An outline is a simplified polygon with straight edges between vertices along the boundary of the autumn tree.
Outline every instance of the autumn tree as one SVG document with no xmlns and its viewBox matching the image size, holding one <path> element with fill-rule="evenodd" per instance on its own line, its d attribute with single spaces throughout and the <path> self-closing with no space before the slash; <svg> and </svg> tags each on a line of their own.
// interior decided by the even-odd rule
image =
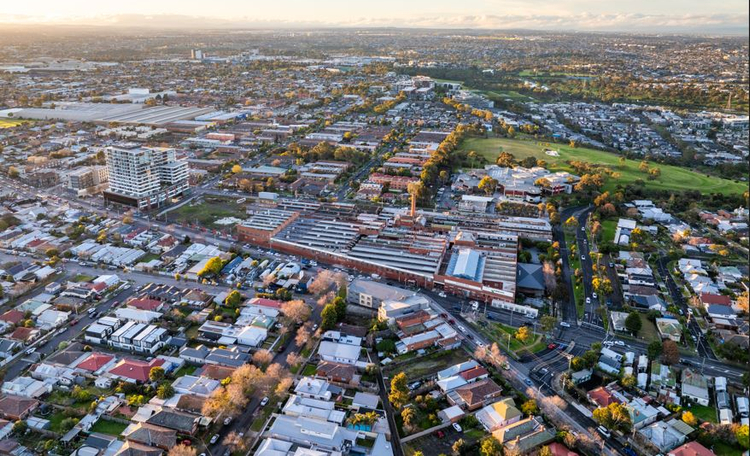
<svg viewBox="0 0 750 456">
<path fill-rule="evenodd" d="M 680 360 L 679 349 L 677 345 L 674 341 L 668 339 L 663 342 L 662 349 L 661 359 L 663 364 L 668 365 L 673 365 L 679 363 Z"/>
<path fill-rule="evenodd" d="M 541 317 L 540 322 L 541 327 L 544 332 L 549 333 L 555 326 L 557 322 L 556 318 L 550 315 L 545 315 Z"/>
<path fill-rule="evenodd" d="M 164 379 L 165 375 L 165 371 L 163 367 L 159 366 L 155 366 L 150 369 L 149 373 L 149 377 L 150 381 L 154 382 L 158 382 Z"/>
<path fill-rule="evenodd" d="M 521 405 L 521 410 L 525 415 L 530 416 L 534 415 L 538 413 L 539 413 L 539 409 L 535 400 L 533 399 L 529 399 Z"/>
<path fill-rule="evenodd" d="M 512 168 L 515 163 L 515 158 L 512 154 L 505 152 L 501 152 L 496 160 L 496 163 L 498 166 Z"/>
<path fill-rule="evenodd" d="M 462 438 L 460 438 L 454 442 L 452 446 L 452 451 L 455 456 L 459 456 L 462 454 L 466 447 L 465 442 Z"/>
<path fill-rule="evenodd" d="M 401 409 L 407 402 L 409 398 L 409 389 L 407 383 L 407 378 L 405 372 L 400 372 L 391 379 L 391 390 L 389 394 L 389 400 L 396 409 Z"/>
<path fill-rule="evenodd" d="M 622 404 L 615 402 L 605 407 L 597 408 L 593 413 L 593 417 L 596 422 L 608 429 L 613 430 L 618 430 L 626 433 L 630 430 L 632 423 L 628 409 Z"/>
<path fill-rule="evenodd" d="M 299 365 L 302 361 L 303 360 L 302 356 L 297 353 L 293 352 L 292 352 L 287 355 L 286 360 L 287 364 L 291 366 L 295 366 Z"/>
<path fill-rule="evenodd" d="M 682 421 L 689 425 L 689 426 L 694 427 L 697 425 L 697 420 L 693 413 L 690 411 L 684 411 L 681 417 Z"/>
<path fill-rule="evenodd" d="M 225 306 L 233 308 L 237 307 L 242 301 L 242 297 L 241 293 L 237 290 L 232 290 L 227 296 L 224 301 Z"/>
<path fill-rule="evenodd" d="M 232 166 L 231 171 L 233 174 L 237 174 L 241 172 L 242 172 L 242 167 L 238 164 L 236 164 Z"/>
<path fill-rule="evenodd" d="M 498 456 L 502 454 L 502 447 L 496 439 L 491 435 L 489 435 L 482 440 L 479 451 L 481 456 Z"/>
<path fill-rule="evenodd" d="M 485 176 L 479 181 L 478 186 L 479 190 L 484 191 L 487 196 L 492 195 L 495 191 L 498 185 L 498 181 L 490 176 Z"/>
<path fill-rule="evenodd" d="M 226 446 L 234 453 L 238 452 L 245 453 L 248 448 L 248 442 L 244 435 L 240 435 L 237 431 L 230 431 L 225 437 L 222 442 Z"/>
<path fill-rule="evenodd" d="M 529 326 L 523 326 L 519 327 L 515 334 L 515 338 L 521 342 L 521 343 L 525 344 L 530 340 L 531 336 L 531 332 L 528 327 Z"/>
<path fill-rule="evenodd" d="M 401 416 L 404 426 L 410 429 L 414 426 L 414 419 L 416 418 L 416 414 L 415 410 L 411 407 L 406 407 L 401 412 Z"/>
</svg>

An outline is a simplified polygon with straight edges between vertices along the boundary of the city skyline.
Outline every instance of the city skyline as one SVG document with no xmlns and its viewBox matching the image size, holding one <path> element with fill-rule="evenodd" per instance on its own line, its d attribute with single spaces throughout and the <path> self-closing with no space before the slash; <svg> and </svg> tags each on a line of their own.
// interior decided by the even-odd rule
<svg viewBox="0 0 750 456">
<path fill-rule="evenodd" d="M 441 0 L 434 2 L 419 0 L 404 4 L 390 0 L 379 2 L 363 2 L 354 10 L 341 0 L 326 0 L 313 4 L 296 0 L 283 0 L 272 5 L 255 5 L 235 0 L 223 0 L 214 4 L 212 10 L 206 10 L 201 3 L 191 0 L 180 2 L 165 0 L 156 2 L 136 1 L 124 3 L 94 3 L 84 0 L 69 1 L 62 3 L 45 0 L 4 5 L 0 14 L 0 24 L 48 24 L 125 27 L 216 28 L 239 28 L 362 27 L 449 28 L 559 30 L 662 33 L 691 33 L 747 35 L 747 3 L 733 0 L 726 2 L 669 1 L 649 2 L 641 0 L 625 3 L 582 1 L 571 0 L 560 2 L 544 0 L 525 2 L 514 0 L 472 0 L 458 4 Z"/>
</svg>

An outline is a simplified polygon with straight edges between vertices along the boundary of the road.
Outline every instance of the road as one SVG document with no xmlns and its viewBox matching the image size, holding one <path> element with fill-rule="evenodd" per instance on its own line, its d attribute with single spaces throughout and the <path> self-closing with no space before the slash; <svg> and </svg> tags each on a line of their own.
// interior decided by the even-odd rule
<svg viewBox="0 0 750 456">
<path fill-rule="evenodd" d="M 593 262 L 590 251 L 590 245 L 586 230 L 586 226 L 592 207 L 588 207 L 575 213 L 575 216 L 578 221 L 578 227 L 576 230 L 576 236 L 577 254 L 580 259 L 585 308 L 583 321 L 596 326 L 604 326 L 601 315 L 599 312 L 599 301 L 600 297 L 594 297 L 594 292 L 592 282 L 594 277 L 593 268 Z"/>
<path fill-rule="evenodd" d="M 674 304 L 679 307 L 688 319 L 688 329 L 694 339 L 698 353 L 701 357 L 717 360 L 717 359 L 696 320 L 692 316 L 692 311 L 688 306 L 679 288 L 676 284 L 667 266 L 668 258 L 664 256 L 660 256 L 657 261 L 657 269 L 662 279 L 667 287 Z"/>
</svg>

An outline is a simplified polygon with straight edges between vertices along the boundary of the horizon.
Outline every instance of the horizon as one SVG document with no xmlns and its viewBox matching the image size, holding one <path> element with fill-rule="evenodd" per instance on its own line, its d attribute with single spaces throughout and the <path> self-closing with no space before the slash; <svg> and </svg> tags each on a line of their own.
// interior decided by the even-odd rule
<svg viewBox="0 0 750 456">
<path fill-rule="evenodd" d="M 76 26 L 125 28 L 206 29 L 261 29 L 266 28 L 305 29 L 385 29 L 389 28 L 451 30 L 471 29 L 484 31 L 521 30 L 533 31 L 721 35 L 748 36 L 748 3 L 733 0 L 716 4 L 691 0 L 687 2 L 669 1 L 651 2 L 636 0 L 623 5 L 583 0 L 521 2 L 514 0 L 468 0 L 460 5 L 442 0 L 432 2 L 416 0 L 403 5 L 393 0 L 360 3 L 355 10 L 339 0 L 321 0 L 313 5 L 297 0 L 281 0 L 273 5 L 255 5 L 237 0 L 220 0 L 212 5 L 212 11 L 206 11 L 203 4 L 194 0 L 179 2 L 172 0 L 149 2 L 137 0 L 124 4 L 103 4 L 82 0 L 55 2 L 48 0 L 31 0 L 27 2 L 5 5 L 0 13 L 0 26 Z"/>
</svg>

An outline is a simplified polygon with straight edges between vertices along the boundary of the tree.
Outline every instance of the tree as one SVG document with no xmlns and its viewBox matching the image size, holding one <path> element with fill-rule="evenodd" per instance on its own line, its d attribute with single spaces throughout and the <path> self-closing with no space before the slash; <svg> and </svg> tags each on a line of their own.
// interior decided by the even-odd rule
<svg viewBox="0 0 750 456">
<path fill-rule="evenodd" d="M 207 276 L 213 276 L 219 274 L 223 266 L 223 262 L 221 258 L 217 257 L 211 257 L 204 266 L 202 270 L 198 272 L 198 276 L 202 277 Z"/>
<path fill-rule="evenodd" d="M 585 369 L 587 367 L 586 362 L 583 357 L 581 357 L 576 356 L 571 359 L 570 365 L 570 369 L 575 372 Z"/>
<path fill-rule="evenodd" d="M 738 427 L 735 432 L 735 437 L 738 443 L 742 448 L 746 450 L 750 449 L 750 427 L 746 424 Z"/>
<path fill-rule="evenodd" d="M 415 410 L 411 407 L 406 407 L 401 412 L 401 416 L 404 426 L 408 428 L 412 428 L 414 424 L 414 419 L 416 418 L 416 414 Z"/>
<path fill-rule="evenodd" d="M 552 452 L 549 446 L 543 446 L 539 451 L 537 456 L 553 456 Z"/>
<path fill-rule="evenodd" d="M 292 352 L 287 355 L 286 360 L 287 364 L 291 366 L 295 366 L 299 365 L 302 361 L 303 359 L 301 355 L 300 355 L 296 353 Z"/>
<path fill-rule="evenodd" d="M 628 315 L 625 320 L 625 327 L 631 334 L 635 335 L 641 330 L 642 326 L 642 322 L 639 313 L 635 311 L 631 311 Z"/>
<path fill-rule="evenodd" d="M 668 339 L 663 342 L 662 349 L 661 359 L 663 364 L 668 365 L 673 365 L 679 363 L 680 359 L 679 353 L 679 349 L 677 345 L 674 341 Z"/>
<path fill-rule="evenodd" d="M 488 196 L 493 194 L 497 188 L 498 182 L 497 180 L 489 176 L 484 176 L 480 181 L 478 185 L 479 190 L 484 191 Z"/>
<path fill-rule="evenodd" d="M 180 444 L 172 447 L 168 452 L 168 456 L 196 456 L 197 452 L 194 447 L 182 444 Z"/>
<path fill-rule="evenodd" d="M 342 321 L 346 316 L 347 305 L 346 300 L 340 297 L 336 297 L 332 302 L 336 310 L 337 318 L 338 321 Z"/>
<path fill-rule="evenodd" d="M 313 281 L 308 287 L 308 291 L 314 295 L 319 295 L 325 292 L 330 288 L 333 283 L 333 273 L 328 270 L 323 270 L 318 273 L 316 277 Z"/>
<path fill-rule="evenodd" d="M 579 224 L 577 219 L 575 217 L 571 216 L 566 220 L 564 224 L 565 228 L 569 229 L 570 230 L 577 228 Z"/>
<path fill-rule="evenodd" d="M 242 172 L 242 167 L 238 164 L 236 164 L 232 166 L 231 171 L 233 174 L 237 174 L 241 172 Z"/>
<path fill-rule="evenodd" d="M 407 402 L 409 398 L 409 389 L 407 383 L 407 378 L 405 372 L 400 372 L 393 377 L 391 381 L 391 390 L 389 394 L 389 400 L 396 409 L 402 408 Z"/>
<path fill-rule="evenodd" d="M 247 450 L 248 442 L 243 435 L 241 435 L 235 431 L 230 431 L 221 442 L 229 448 L 231 452 L 239 452 L 243 453 Z"/>
<path fill-rule="evenodd" d="M 602 279 L 598 277 L 594 277 L 592 280 L 592 286 L 596 293 L 602 296 L 612 295 L 613 289 L 611 281 L 608 279 Z"/>
<path fill-rule="evenodd" d="M 322 330 L 327 330 L 332 329 L 335 325 L 338 319 L 338 314 L 335 305 L 329 302 L 323 309 L 321 313 L 322 320 L 321 324 Z"/>
<path fill-rule="evenodd" d="M 224 301 L 225 306 L 232 308 L 238 307 L 242 301 L 242 297 L 241 293 L 237 290 L 232 290 L 227 296 Z"/>
<path fill-rule="evenodd" d="M 660 168 L 658 168 L 654 167 L 654 168 L 649 169 L 649 179 L 656 179 L 661 176 L 661 172 Z"/>
<path fill-rule="evenodd" d="M 628 410 L 624 405 L 615 402 L 610 404 L 605 408 L 604 407 L 594 410 L 593 417 L 595 421 L 606 428 L 612 430 L 619 430 L 625 433 L 629 431 L 632 424 Z"/>
<path fill-rule="evenodd" d="M 556 318 L 550 315 L 545 315 L 541 317 L 540 322 L 541 327 L 544 332 L 549 333 L 555 326 L 557 322 Z"/>
<path fill-rule="evenodd" d="M 161 399 L 167 399 L 173 397 L 175 394 L 175 389 L 170 383 L 165 383 L 160 385 L 157 389 L 157 397 Z"/>
<path fill-rule="evenodd" d="M 521 410 L 525 415 L 530 416 L 537 414 L 539 411 L 538 405 L 534 399 L 529 399 L 521 405 Z"/>
<path fill-rule="evenodd" d="M 269 350 L 261 349 L 256 351 L 253 355 L 252 359 L 255 364 L 260 367 L 265 366 L 269 364 L 273 361 L 273 354 Z"/>
<path fill-rule="evenodd" d="M 91 393 L 87 390 L 79 386 L 75 386 L 71 392 L 71 397 L 77 402 L 86 403 L 91 401 Z"/>
<path fill-rule="evenodd" d="M 311 335 L 309 330 L 307 326 L 303 324 L 297 331 L 295 338 L 295 343 L 298 347 L 302 347 L 306 345 L 310 339 Z"/>
<path fill-rule="evenodd" d="M 292 300 L 283 303 L 281 307 L 281 312 L 289 318 L 289 319 L 298 324 L 302 323 L 308 320 L 311 314 L 311 309 L 303 300 Z"/>
<path fill-rule="evenodd" d="M 645 161 L 641 161 L 638 168 L 640 172 L 645 173 L 647 173 L 649 169 L 648 163 Z"/>
<path fill-rule="evenodd" d="M 662 343 L 659 341 L 652 341 L 647 347 L 647 357 L 652 361 L 658 358 L 662 353 Z"/>
<path fill-rule="evenodd" d="M 72 429 L 79 422 L 79 418 L 69 417 L 64 419 L 63 419 L 61 423 L 60 422 L 60 427 L 62 431 L 66 432 Z"/>
<path fill-rule="evenodd" d="M 621 382 L 622 386 L 628 389 L 630 389 L 634 388 L 637 384 L 637 380 L 635 376 L 631 375 L 625 375 L 621 380 Z"/>
<path fill-rule="evenodd" d="M 497 456 L 501 454 L 501 450 L 502 448 L 498 441 L 491 435 L 484 438 L 481 443 L 480 448 L 480 456 Z"/>
<path fill-rule="evenodd" d="M 153 382 L 158 382 L 164 379 L 165 375 L 165 369 L 159 366 L 154 366 L 156 367 L 151 368 L 149 372 L 149 379 Z"/>
<path fill-rule="evenodd" d="M 526 326 L 522 326 L 520 327 L 519 327 L 515 334 L 515 338 L 524 344 L 526 344 L 529 340 L 531 338 L 531 334 L 529 328 Z"/>
<path fill-rule="evenodd" d="M 681 417 L 682 421 L 689 425 L 689 426 L 694 427 L 697 425 L 697 420 L 693 413 L 690 411 L 684 411 Z"/>
<path fill-rule="evenodd" d="M 515 158 L 512 154 L 505 152 L 501 152 L 496 160 L 496 165 L 503 167 L 513 167 L 515 163 Z"/>
<path fill-rule="evenodd" d="M 461 438 L 457 439 L 452 446 L 452 451 L 454 455 L 458 456 L 462 454 L 465 448 L 465 441 Z"/>
</svg>

